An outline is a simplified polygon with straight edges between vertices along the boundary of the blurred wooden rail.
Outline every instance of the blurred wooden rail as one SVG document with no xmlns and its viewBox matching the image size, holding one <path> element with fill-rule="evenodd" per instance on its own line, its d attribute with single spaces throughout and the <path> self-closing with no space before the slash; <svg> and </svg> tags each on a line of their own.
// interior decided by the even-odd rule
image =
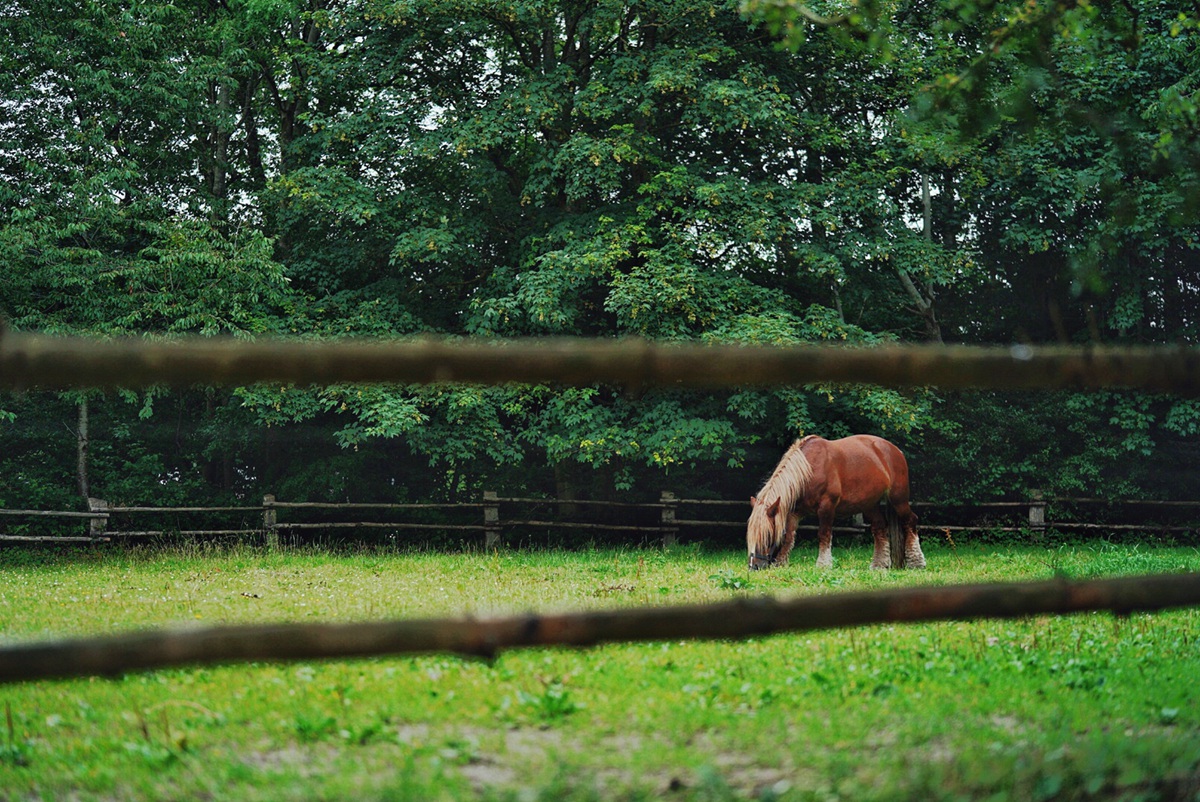
<svg viewBox="0 0 1200 802">
<path fill-rule="evenodd" d="M 489 659 L 505 649 L 554 646 L 587 647 L 605 643 L 695 639 L 734 639 L 773 634 L 885 623 L 1015 617 L 1107 610 L 1119 615 L 1200 604 L 1200 574 L 1171 574 L 1082 581 L 1055 580 L 1035 582 L 895 589 L 793 598 L 748 597 L 710 604 L 636 608 L 557 614 L 530 614 L 488 619 L 452 618 L 341 623 L 244 625 L 157 631 L 0 646 L 0 683 L 124 673 L 178 666 L 265 661 L 335 659 L 408 654 L 453 653 Z"/>
<path fill-rule="evenodd" d="M 866 383 L 894 387 L 1042 389 L 1121 387 L 1189 395 L 1200 395 L 1200 349 L 1180 346 L 1116 347 L 1025 346 L 999 347 L 917 345 L 850 347 L 827 345 L 758 345 L 659 343 L 636 339 L 591 339 L 559 338 L 510 340 L 430 338 L 399 340 L 243 340 L 191 337 L 170 340 L 77 338 L 10 332 L 0 335 L 0 390 L 210 385 L 243 385 L 261 382 L 308 384 L 365 383 L 510 383 L 615 384 L 638 388 L 652 385 L 706 387 L 797 385 L 809 383 Z"/>
</svg>

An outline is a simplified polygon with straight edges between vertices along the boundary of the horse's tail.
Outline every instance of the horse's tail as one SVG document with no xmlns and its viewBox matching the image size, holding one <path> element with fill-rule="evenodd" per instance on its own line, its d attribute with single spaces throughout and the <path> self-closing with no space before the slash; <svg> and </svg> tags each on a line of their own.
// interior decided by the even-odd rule
<svg viewBox="0 0 1200 802">
<path fill-rule="evenodd" d="M 895 569 L 901 569 L 905 568 L 906 546 L 906 537 L 898 515 L 890 503 L 885 499 L 883 506 L 888 535 L 890 555 L 890 568 Z"/>
</svg>

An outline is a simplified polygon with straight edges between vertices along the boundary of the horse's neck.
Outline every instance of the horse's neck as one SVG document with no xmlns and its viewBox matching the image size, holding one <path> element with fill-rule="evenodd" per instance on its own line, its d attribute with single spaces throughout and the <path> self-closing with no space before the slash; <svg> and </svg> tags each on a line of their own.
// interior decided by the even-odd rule
<svg viewBox="0 0 1200 802">
<path fill-rule="evenodd" d="M 787 451 L 762 494 L 763 498 L 780 498 L 788 512 L 803 498 L 805 489 L 812 477 L 812 467 L 807 456 L 803 452 L 803 447 L 818 436 L 810 435 L 796 441 Z"/>
</svg>

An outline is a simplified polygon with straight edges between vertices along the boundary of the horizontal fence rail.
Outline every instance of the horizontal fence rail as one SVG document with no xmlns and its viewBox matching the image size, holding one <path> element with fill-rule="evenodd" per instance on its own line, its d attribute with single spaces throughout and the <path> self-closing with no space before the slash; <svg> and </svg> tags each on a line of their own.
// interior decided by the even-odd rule
<svg viewBox="0 0 1200 802">
<path fill-rule="evenodd" d="M 449 502 L 289 502 L 267 494 L 260 505 L 202 506 L 176 506 L 111 505 L 101 499 L 89 499 L 90 512 L 0 508 L 0 542 L 105 542 L 119 539 L 172 536 L 244 536 L 265 538 L 268 545 L 278 546 L 280 532 L 307 532 L 359 530 L 483 533 L 487 549 L 500 546 L 505 528 L 622 532 L 659 536 L 669 546 L 682 533 L 745 530 L 748 505 L 745 500 L 679 498 L 671 491 L 663 491 L 658 501 L 635 502 L 541 497 L 504 497 L 486 490 L 479 501 Z M 1002 515 L 983 523 L 945 523 L 934 517 L 921 520 L 923 533 L 1076 531 L 1149 532 L 1188 532 L 1200 530 L 1200 521 L 1122 523 L 1050 519 L 1047 514 L 1048 505 L 1065 505 L 1122 511 L 1146 509 L 1163 513 L 1200 509 L 1200 501 L 1045 497 L 1036 495 L 1028 500 L 963 503 L 912 502 L 924 517 L 927 511 L 970 514 L 968 519 L 995 511 Z M 161 515 L 206 515 L 217 513 L 251 513 L 254 519 L 240 527 L 174 528 L 122 528 L 134 518 Z M 360 512 L 423 512 L 463 513 L 474 518 L 426 522 L 394 518 L 387 520 L 305 520 L 304 514 L 326 512 L 342 515 Z M 85 523 L 87 535 L 7 534 L 4 521 L 24 517 L 43 522 L 54 519 Z M 640 523 L 606 521 L 590 522 L 536 511 L 538 507 L 612 510 L 627 514 Z M 842 533 L 865 533 L 869 527 L 859 519 L 843 519 L 833 530 Z M 800 531 L 808 534 L 816 530 L 814 518 L 802 519 Z M 302 518 L 280 521 L 281 513 Z"/>
<path fill-rule="evenodd" d="M 735 639 L 774 634 L 886 623 L 1017 617 L 1105 610 L 1121 615 L 1200 604 L 1200 574 L 1189 573 L 1078 581 L 1061 579 L 1037 582 L 894 589 L 778 600 L 768 597 L 749 597 L 711 604 L 652 607 L 559 614 L 531 614 L 487 619 L 449 618 L 353 623 L 242 625 L 173 631 L 167 630 L 36 643 L 0 646 L 0 683 L 126 673 L 185 665 L 368 657 L 385 655 L 451 653 L 487 659 L 506 649 L 555 646 L 588 647 L 606 643 L 693 639 Z"/>
<path fill-rule="evenodd" d="M 106 340 L 10 332 L 0 335 L 0 389 L 139 388 L 158 385 L 240 385 L 264 382 L 307 384 L 366 383 L 512 383 L 615 384 L 631 386 L 769 386 L 827 382 L 903 387 L 936 385 L 946 389 L 984 388 L 1041 389 L 1122 387 L 1190 395 L 1200 394 L 1200 349 L 1181 346 L 1114 347 L 889 345 L 872 347 L 658 343 L 637 339 L 448 339 L 298 341 L 267 339 L 248 341 L 219 338 L 186 337 L 168 341 L 130 338 Z"/>
</svg>

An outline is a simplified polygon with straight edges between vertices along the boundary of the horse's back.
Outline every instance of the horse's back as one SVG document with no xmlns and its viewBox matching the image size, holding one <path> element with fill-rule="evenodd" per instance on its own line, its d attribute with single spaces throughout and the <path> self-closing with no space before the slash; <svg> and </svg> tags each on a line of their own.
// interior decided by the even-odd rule
<svg viewBox="0 0 1200 802">
<path fill-rule="evenodd" d="M 896 466 L 903 466 L 907 474 L 907 465 L 903 454 L 899 448 L 889 441 L 881 437 L 867 434 L 860 434 L 825 442 L 836 453 L 840 453 L 850 460 L 875 460 L 893 470 Z"/>
<path fill-rule="evenodd" d="M 857 487 L 866 496 L 872 496 L 878 492 L 897 501 L 908 499 L 908 467 L 903 453 L 891 442 L 878 436 L 862 434 L 825 442 L 829 459 L 843 475 L 839 479 L 844 491 L 850 487 Z"/>
</svg>

